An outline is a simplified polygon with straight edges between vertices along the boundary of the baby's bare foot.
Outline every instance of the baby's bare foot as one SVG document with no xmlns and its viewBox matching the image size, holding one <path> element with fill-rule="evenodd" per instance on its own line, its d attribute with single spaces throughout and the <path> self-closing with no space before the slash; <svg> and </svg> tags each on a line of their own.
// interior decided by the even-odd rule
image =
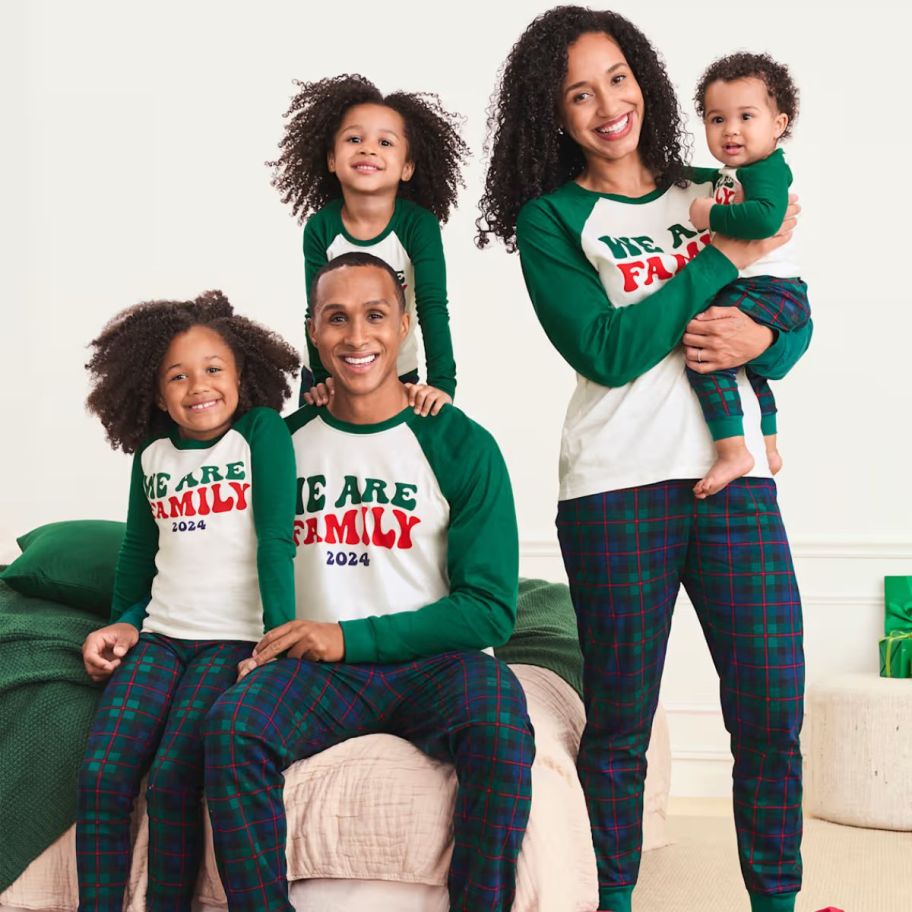
<svg viewBox="0 0 912 912">
<path fill-rule="evenodd" d="M 783 460 L 777 448 L 774 445 L 772 448 L 768 447 L 766 451 L 767 458 L 771 473 L 775 476 L 782 468 L 783 464 Z"/>
<path fill-rule="evenodd" d="M 732 481 L 745 475 L 754 467 L 754 460 L 747 448 L 742 446 L 737 452 L 720 453 L 716 461 L 704 477 L 694 487 L 694 494 L 699 499 L 704 499 L 719 492 Z"/>
</svg>

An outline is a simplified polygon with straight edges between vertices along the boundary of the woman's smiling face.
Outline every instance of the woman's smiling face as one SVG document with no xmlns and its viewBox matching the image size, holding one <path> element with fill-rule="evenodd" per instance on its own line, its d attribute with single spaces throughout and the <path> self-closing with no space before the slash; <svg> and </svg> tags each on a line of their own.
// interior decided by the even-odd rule
<svg viewBox="0 0 912 912">
<path fill-rule="evenodd" d="M 638 144 L 644 116 L 644 102 L 641 90 L 621 49 L 608 35 L 602 32 L 590 32 L 582 35 L 568 47 L 567 72 L 561 89 L 560 114 L 564 129 L 580 148 L 587 160 L 619 161 L 630 156 L 638 156 Z"/>
</svg>

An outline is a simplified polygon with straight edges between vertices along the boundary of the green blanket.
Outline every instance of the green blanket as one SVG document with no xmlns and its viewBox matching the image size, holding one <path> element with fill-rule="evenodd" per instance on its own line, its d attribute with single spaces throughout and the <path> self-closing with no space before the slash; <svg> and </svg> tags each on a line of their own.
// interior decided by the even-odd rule
<svg viewBox="0 0 912 912">
<path fill-rule="evenodd" d="M 570 684 L 582 697 L 582 678 L 583 660 L 579 644 L 575 615 L 567 585 L 536 579 L 520 579 L 516 626 L 510 640 L 503 646 L 495 648 L 495 655 L 504 662 L 515 664 L 529 664 L 550 669 Z"/>
<path fill-rule="evenodd" d="M 64 832 L 75 820 L 77 773 L 101 688 L 91 683 L 83 669 L 80 648 L 87 634 L 104 623 L 97 616 L 52 602 L 21 596 L 0 580 L 0 891 L 6 889 L 28 864 Z"/>
</svg>

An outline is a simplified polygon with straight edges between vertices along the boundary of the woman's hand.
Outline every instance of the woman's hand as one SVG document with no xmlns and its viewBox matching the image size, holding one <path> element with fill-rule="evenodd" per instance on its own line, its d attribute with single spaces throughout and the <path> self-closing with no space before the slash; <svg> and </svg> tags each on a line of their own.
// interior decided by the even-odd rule
<svg viewBox="0 0 912 912">
<path fill-rule="evenodd" d="M 742 240 L 718 234 L 713 237 L 712 244 L 729 259 L 739 271 L 743 269 L 782 246 L 790 240 L 793 231 L 797 224 L 797 217 L 801 210 L 796 195 L 790 193 L 789 202 L 783 222 L 775 236 L 758 240 Z"/>
<path fill-rule="evenodd" d="M 736 368 L 756 358 L 770 346 L 775 338 L 772 330 L 755 322 L 735 306 L 713 306 L 699 314 L 688 324 L 682 339 L 687 366 L 698 373 L 707 373 L 721 369 Z"/>
<path fill-rule="evenodd" d="M 409 405 L 414 409 L 415 413 L 422 416 L 437 415 L 444 404 L 452 404 L 452 398 L 442 390 L 425 384 L 416 384 L 404 383 L 408 398 Z"/>
<path fill-rule="evenodd" d="M 104 682 L 121 663 L 122 659 L 138 640 L 139 632 L 136 627 L 128 623 L 114 623 L 95 631 L 87 636 L 82 648 L 82 654 L 86 672 L 94 682 Z"/>
</svg>

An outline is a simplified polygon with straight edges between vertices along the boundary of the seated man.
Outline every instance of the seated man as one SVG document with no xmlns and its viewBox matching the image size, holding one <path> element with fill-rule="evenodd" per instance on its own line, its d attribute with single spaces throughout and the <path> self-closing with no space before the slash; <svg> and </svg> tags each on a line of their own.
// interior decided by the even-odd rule
<svg viewBox="0 0 912 912">
<path fill-rule="evenodd" d="M 298 619 L 272 630 L 257 646 L 242 681 L 223 695 L 208 714 L 206 740 L 206 790 L 220 872 L 231 910 L 292 910 L 287 891 L 282 769 L 351 737 L 379 732 L 400 735 L 434 758 L 454 763 L 458 781 L 449 890 L 452 910 L 510 910 L 514 898 L 516 862 L 529 814 L 534 743 L 522 689 L 507 666 L 481 650 L 507 641 L 514 626 L 518 570 L 517 527 L 508 473 L 494 438 L 452 406 L 444 406 L 437 416 L 418 417 L 396 372 L 397 350 L 409 327 L 403 292 L 394 272 L 381 259 L 355 252 L 332 259 L 314 278 L 309 332 L 335 383 L 327 408 L 305 407 L 288 418 L 297 460 L 296 579 Z"/>
</svg>

